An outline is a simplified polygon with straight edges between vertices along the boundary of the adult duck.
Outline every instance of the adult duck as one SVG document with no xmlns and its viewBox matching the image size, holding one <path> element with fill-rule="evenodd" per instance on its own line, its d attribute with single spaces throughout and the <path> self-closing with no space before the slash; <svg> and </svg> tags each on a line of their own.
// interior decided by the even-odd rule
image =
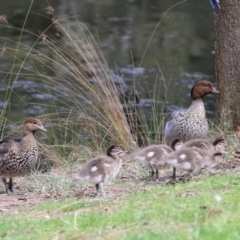
<svg viewBox="0 0 240 240">
<path fill-rule="evenodd" d="M 20 139 L 5 139 L 0 142 L 0 175 L 5 186 L 6 193 L 14 192 L 12 178 L 15 177 L 22 176 L 28 172 L 33 168 L 37 161 L 38 157 L 38 147 L 37 142 L 34 135 L 37 131 L 42 131 L 46 132 L 47 131 L 44 127 L 42 123 L 39 119 L 33 118 L 31 117 L 26 120 L 23 125 L 23 137 Z M 6 178 L 9 178 L 9 182 L 7 182 Z"/>
<path fill-rule="evenodd" d="M 181 140 L 186 141 L 192 139 L 201 138 L 205 138 L 208 132 L 208 121 L 207 121 L 205 109 L 203 101 L 203 97 L 211 93 L 219 93 L 219 91 L 214 87 L 212 83 L 206 80 L 199 80 L 194 86 L 191 91 L 192 105 L 187 109 L 181 109 L 173 111 L 169 116 L 168 120 L 166 123 L 164 133 L 165 140 L 167 144 L 170 144 L 172 140 L 176 138 L 180 138 Z"/>
</svg>

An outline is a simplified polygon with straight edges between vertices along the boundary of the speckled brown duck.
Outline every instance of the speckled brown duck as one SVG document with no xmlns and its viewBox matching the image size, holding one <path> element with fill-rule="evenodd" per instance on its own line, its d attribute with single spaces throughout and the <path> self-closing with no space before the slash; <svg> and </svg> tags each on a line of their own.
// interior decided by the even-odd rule
<svg viewBox="0 0 240 240">
<path fill-rule="evenodd" d="M 122 156 L 126 153 L 122 147 L 114 145 L 112 145 L 107 148 L 107 155 L 103 155 L 95 157 L 84 165 L 76 177 L 77 180 L 84 181 L 86 182 L 95 184 L 97 192 L 97 196 L 101 196 L 105 197 L 107 195 L 106 194 L 103 188 L 103 184 L 117 175 L 122 165 L 122 161 L 121 156 Z"/>
<path fill-rule="evenodd" d="M 212 83 L 206 80 L 199 80 L 194 86 L 191 91 L 192 105 L 187 109 L 181 109 L 174 111 L 170 114 L 165 126 L 164 135 L 167 144 L 170 144 L 172 140 L 176 138 L 180 138 L 181 140 L 186 141 L 192 139 L 201 138 L 205 138 L 208 132 L 208 122 L 206 116 L 204 104 L 202 98 L 208 94 L 213 93 L 219 93 L 219 91 L 214 87 Z"/>
<path fill-rule="evenodd" d="M 34 166 L 37 161 L 38 157 L 38 147 L 37 142 L 34 135 L 37 131 L 47 131 L 40 120 L 35 118 L 28 118 L 23 125 L 23 139 L 5 139 L 0 142 L 0 175 L 5 186 L 6 193 L 13 192 L 13 184 L 12 179 L 13 177 L 22 176 L 26 173 L 30 171 L 30 169 Z M 6 178 L 10 178 L 8 183 Z"/>
</svg>

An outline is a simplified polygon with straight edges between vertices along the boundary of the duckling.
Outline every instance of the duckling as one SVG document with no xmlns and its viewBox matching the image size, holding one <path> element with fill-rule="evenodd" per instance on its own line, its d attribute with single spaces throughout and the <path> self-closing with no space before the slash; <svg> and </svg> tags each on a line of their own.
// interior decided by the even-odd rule
<svg viewBox="0 0 240 240">
<path fill-rule="evenodd" d="M 167 144 L 170 144 L 173 139 L 178 138 L 182 139 L 184 141 L 197 138 L 205 138 L 208 132 L 208 122 L 206 116 L 204 104 L 202 98 L 206 95 L 212 93 L 220 93 L 215 87 L 213 87 L 212 83 L 206 80 L 199 80 L 194 86 L 191 91 L 192 105 L 187 109 L 180 109 L 172 112 L 169 116 L 169 118 L 165 125 L 164 136 Z"/>
<path fill-rule="evenodd" d="M 198 148 L 193 147 L 191 148 L 182 148 L 177 151 L 170 153 L 167 159 L 166 160 L 173 168 L 188 171 L 189 175 L 192 177 L 198 173 L 202 168 L 205 168 L 212 173 L 214 172 L 211 169 L 219 163 L 223 162 L 222 156 L 222 152 L 212 152 L 208 154 L 207 155 L 205 151 Z M 175 181 L 175 175 L 174 177 L 173 181 L 174 179 Z"/>
<path fill-rule="evenodd" d="M 204 139 L 193 139 L 183 143 L 183 141 L 179 139 L 174 139 L 171 143 L 171 147 L 176 151 L 177 151 L 181 148 L 196 148 L 200 149 L 204 151 L 205 155 L 210 154 L 213 152 L 220 151 L 224 151 L 225 143 L 224 138 L 222 137 L 218 137 L 211 143 L 208 141 Z M 176 174 L 176 170 L 174 167 L 173 169 L 173 179 L 175 179 Z M 221 161 L 222 157 L 221 155 L 219 160 Z M 217 159 L 217 156 L 216 157 Z"/>
<path fill-rule="evenodd" d="M 13 192 L 13 185 L 12 178 L 14 177 L 21 176 L 30 171 L 30 169 L 34 166 L 37 161 L 38 157 L 38 149 L 37 142 L 34 135 L 38 130 L 46 132 L 47 131 L 44 127 L 42 123 L 39 119 L 33 118 L 31 117 L 26 120 L 23 125 L 23 139 L 5 139 L 0 142 L 0 175 L 5 187 L 6 193 Z M 10 178 L 8 183 L 6 178 Z"/>
<path fill-rule="evenodd" d="M 185 148 L 189 148 L 194 147 L 201 149 L 205 151 L 219 151 L 224 150 L 225 146 L 225 142 L 223 137 L 217 137 L 212 143 L 205 139 L 194 139 L 187 141 L 183 143 L 183 142 L 181 139 L 177 138 L 172 141 L 170 145 L 174 150 L 178 150 L 183 147 Z"/>
<path fill-rule="evenodd" d="M 144 148 L 135 154 L 134 154 L 133 158 L 141 163 L 143 167 L 149 168 L 151 171 L 151 176 L 153 180 L 157 180 L 158 178 L 158 170 L 167 167 L 165 166 L 169 166 L 165 160 L 169 153 L 173 151 L 173 149 L 172 148 L 168 146 L 163 144 L 158 144 L 160 145 L 152 145 Z"/>
<path fill-rule="evenodd" d="M 102 184 L 113 178 L 117 175 L 122 165 L 122 161 L 121 157 L 126 153 L 122 147 L 114 145 L 110 145 L 107 149 L 107 155 L 104 155 L 98 156 L 94 158 L 84 165 L 76 177 L 76 179 L 95 184 L 97 192 L 97 196 L 101 196 L 105 197 L 106 195 Z"/>
</svg>

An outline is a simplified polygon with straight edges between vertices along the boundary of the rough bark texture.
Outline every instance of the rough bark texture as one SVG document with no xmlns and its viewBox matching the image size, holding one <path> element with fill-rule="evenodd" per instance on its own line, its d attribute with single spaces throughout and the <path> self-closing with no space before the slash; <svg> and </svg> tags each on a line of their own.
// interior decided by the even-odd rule
<svg viewBox="0 0 240 240">
<path fill-rule="evenodd" d="M 229 124 L 231 128 L 236 129 L 240 124 L 240 0 L 220 0 L 221 9 L 215 14 L 215 32 L 216 40 L 215 44 L 216 56 L 216 77 L 220 93 L 217 100 L 217 110 L 218 116 L 220 120 L 224 125 Z"/>
</svg>

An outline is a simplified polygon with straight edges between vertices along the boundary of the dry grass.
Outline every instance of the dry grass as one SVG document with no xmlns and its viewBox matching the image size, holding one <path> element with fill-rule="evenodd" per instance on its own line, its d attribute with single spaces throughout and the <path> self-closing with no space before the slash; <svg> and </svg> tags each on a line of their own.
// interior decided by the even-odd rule
<svg viewBox="0 0 240 240">
<path fill-rule="evenodd" d="M 52 19 L 52 25 L 43 32 L 33 33 L 24 28 L 20 29 L 20 34 L 18 43 L 0 36 L 0 38 L 6 42 L 2 48 L 1 55 L 12 59 L 13 65 L 2 81 L 9 84 L 10 88 L 6 95 L 7 102 L 20 76 L 42 86 L 39 93 L 48 95 L 53 97 L 32 104 L 22 98 L 22 103 L 28 105 L 41 106 L 46 109 L 45 113 L 37 117 L 41 119 L 48 130 L 47 136 L 41 137 L 40 147 L 43 158 L 56 164 L 62 164 L 68 161 L 72 161 L 72 157 L 80 154 L 84 147 L 98 153 L 103 152 L 110 143 L 122 145 L 127 150 L 133 150 L 138 144 L 147 145 L 154 141 L 159 143 L 162 139 L 163 119 L 159 114 L 164 111 L 167 90 L 171 79 L 167 83 L 160 67 L 153 91 L 148 97 L 152 99 L 163 99 L 163 105 L 152 101 L 151 106 L 152 113 L 148 114 L 131 102 L 131 97 L 137 102 L 137 92 L 134 85 L 132 89 L 127 88 L 122 77 L 116 75 L 110 70 L 97 41 L 93 37 L 85 25 L 76 21 L 74 18 L 58 19 L 55 15 Z M 35 37 L 36 41 L 29 47 L 22 39 L 24 33 Z M 2 136 L 14 136 L 15 132 L 10 129 L 10 125 L 6 124 Z M 22 121 L 17 122 L 17 136 L 21 135 L 18 131 Z M 50 27 L 55 29 L 58 34 L 51 35 Z M 55 13 L 49 5 L 45 10 Z M 7 28 L 14 28 L 8 24 Z M 1 27 L 7 27 L 4 23 Z M 76 160 L 82 160 L 79 156 Z M 30 4 L 29 13 L 31 8 Z"/>
<path fill-rule="evenodd" d="M 113 143 L 121 145 L 128 150 L 134 149 L 138 143 L 139 135 L 143 145 L 148 145 L 153 141 L 160 143 L 162 138 L 163 126 L 163 118 L 159 116 L 164 109 L 164 101 L 161 105 L 153 101 L 151 105 L 152 127 L 148 124 L 149 114 L 137 109 L 131 102 L 126 92 L 125 84 L 122 78 L 113 74 L 109 68 L 98 44 L 83 24 L 71 19 L 58 19 L 54 17 L 51 24 L 63 35 L 57 39 L 47 33 L 49 29 L 36 35 L 21 28 L 22 33 L 36 37 L 35 43 L 29 46 L 21 42 L 21 36 L 16 44 L 16 48 L 12 48 L 5 44 L 3 54 L 13 58 L 14 65 L 3 81 L 11 82 L 12 89 L 19 76 L 41 84 L 43 88 L 40 93 L 49 95 L 54 98 L 40 103 L 28 103 L 23 99 L 24 104 L 42 105 L 47 111 L 40 118 L 48 130 L 47 137 L 41 141 L 40 148 L 44 158 L 56 164 L 61 164 L 71 160 L 72 156 L 77 153 L 80 157 L 83 146 L 97 153 L 103 152 L 108 144 Z M 166 81 L 159 66 L 159 76 L 157 76 L 153 94 L 149 99 L 161 99 L 158 95 L 164 92 L 162 99 L 165 100 L 170 81 Z M 10 136 L 13 132 L 7 126 L 3 136 Z M 116 76 L 119 84 L 113 83 Z M 5 41 L 13 43 L 10 38 Z M 12 94 L 10 90 L 7 99 Z M 132 90 L 135 96 L 135 87 Z"/>
<path fill-rule="evenodd" d="M 128 150 L 134 148 L 137 140 L 137 135 L 131 132 L 129 121 L 134 122 L 132 111 L 132 107 L 124 88 L 126 87 L 121 77 L 114 76 L 112 72 L 110 71 L 98 45 L 84 25 L 78 23 L 72 28 L 68 27 L 64 21 L 59 20 L 52 23 L 63 33 L 62 39 L 58 40 L 41 32 L 36 41 L 32 46 L 27 46 L 17 41 L 17 48 L 10 48 L 6 44 L 4 54 L 13 57 L 15 66 L 6 75 L 5 81 L 9 81 L 15 80 L 11 84 L 12 89 L 17 81 L 19 75 L 34 82 L 41 83 L 44 88 L 44 94 L 49 94 L 55 98 L 52 100 L 46 100 L 45 103 L 34 103 L 43 106 L 48 109 L 49 113 L 39 116 L 45 124 L 47 122 L 48 134 L 48 140 L 44 142 L 51 146 L 43 147 L 44 151 L 50 160 L 54 162 L 66 160 L 73 149 L 80 145 L 86 145 L 99 152 L 105 149 L 106 145 L 113 143 L 121 145 Z M 113 78 L 117 77 L 120 84 L 116 87 Z M 49 70 L 48 74 L 41 71 L 41 66 Z M 12 43 L 11 38 L 5 40 Z M 5 135 L 10 135 L 6 129 Z"/>
</svg>

